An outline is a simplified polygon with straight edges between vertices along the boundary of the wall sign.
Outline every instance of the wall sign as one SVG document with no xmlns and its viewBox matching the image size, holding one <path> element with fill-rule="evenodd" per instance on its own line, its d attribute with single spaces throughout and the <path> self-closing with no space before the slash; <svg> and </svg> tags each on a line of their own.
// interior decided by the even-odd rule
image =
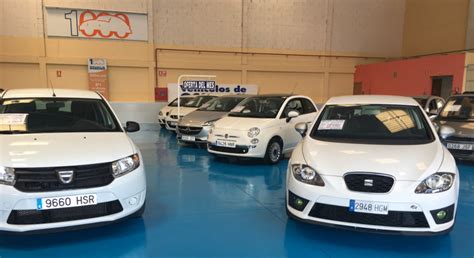
<svg viewBox="0 0 474 258">
<path fill-rule="evenodd" d="M 88 60 L 88 73 L 89 89 L 93 91 L 99 92 L 101 94 L 107 99 L 109 98 L 108 82 L 107 65 L 106 59 L 90 58 Z"/>
<path fill-rule="evenodd" d="M 186 95 L 194 95 L 207 94 L 214 95 L 237 94 L 245 94 L 254 95 L 258 94 L 258 85 L 250 84 L 251 85 L 231 84 L 218 84 L 214 81 L 183 81 L 180 86 L 181 92 L 181 96 Z M 178 97 L 178 89 L 176 83 L 168 83 L 168 102 Z"/>
<path fill-rule="evenodd" d="M 47 35 L 51 36 L 81 38 L 110 39 L 142 40 L 144 41 L 148 40 L 148 36 L 147 15 L 145 14 L 102 11 L 74 9 L 52 8 L 46 8 L 47 14 Z"/>
</svg>

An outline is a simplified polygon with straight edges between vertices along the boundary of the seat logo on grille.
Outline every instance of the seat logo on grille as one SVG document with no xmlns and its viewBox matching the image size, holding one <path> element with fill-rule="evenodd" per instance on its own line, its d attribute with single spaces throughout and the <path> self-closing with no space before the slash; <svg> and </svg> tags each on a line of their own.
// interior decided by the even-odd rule
<svg viewBox="0 0 474 258">
<path fill-rule="evenodd" d="M 364 182 L 364 186 L 369 187 L 373 187 L 373 180 L 371 179 L 365 179 Z"/>
<path fill-rule="evenodd" d="M 72 170 L 65 170 L 61 171 L 57 171 L 58 177 L 61 183 L 66 184 L 67 184 L 71 183 L 74 177 L 74 171 Z"/>
</svg>

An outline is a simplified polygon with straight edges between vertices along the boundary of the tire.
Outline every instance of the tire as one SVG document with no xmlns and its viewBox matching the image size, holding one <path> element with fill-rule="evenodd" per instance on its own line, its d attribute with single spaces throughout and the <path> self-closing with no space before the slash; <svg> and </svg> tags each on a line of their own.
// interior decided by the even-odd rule
<svg viewBox="0 0 474 258">
<path fill-rule="evenodd" d="M 282 145 L 280 141 L 278 139 L 274 138 L 269 142 L 266 151 L 264 158 L 265 163 L 270 164 L 275 164 L 279 162 L 279 161 L 282 157 Z"/>
</svg>

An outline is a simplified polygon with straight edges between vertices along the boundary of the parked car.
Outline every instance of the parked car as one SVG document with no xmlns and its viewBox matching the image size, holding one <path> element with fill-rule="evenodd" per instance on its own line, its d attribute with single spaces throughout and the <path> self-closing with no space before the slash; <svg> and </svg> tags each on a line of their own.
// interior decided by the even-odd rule
<svg viewBox="0 0 474 258">
<path fill-rule="evenodd" d="M 420 105 L 427 114 L 432 115 L 437 115 L 441 109 L 444 105 L 446 101 L 442 98 L 438 96 L 416 96 L 414 97 L 413 97 Z"/>
<path fill-rule="evenodd" d="M 438 116 L 432 119 L 439 128 L 439 132 L 443 135 L 442 141 L 454 156 L 456 158 L 466 160 L 474 160 L 474 94 L 455 95 L 450 97 Z"/>
<path fill-rule="evenodd" d="M 195 143 L 203 143 L 207 144 L 208 133 L 212 124 L 224 116 L 234 108 L 238 104 L 248 97 L 247 95 L 228 95 L 216 98 L 208 102 L 196 110 L 183 117 L 178 124 L 177 139 L 182 142 Z"/>
<path fill-rule="evenodd" d="M 293 129 L 295 124 L 302 122 L 312 122 L 316 115 L 317 109 L 313 101 L 309 98 L 305 96 L 277 95 L 259 95 L 261 96 L 250 97 L 246 99 L 238 105 L 225 117 L 217 121 L 211 126 L 208 139 L 208 150 L 210 153 L 222 156 L 229 156 L 253 158 L 262 158 L 268 163 L 277 163 L 285 153 L 291 152 L 296 145 L 301 140 L 301 136 Z"/>
<path fill-rule="evenodd" d="M 0 180 L 1 204 L 0 231 L 20 232 L 64 229 L 111 223 L 129 217 L 141 216 L 145 208 L 146 188 L 145 170 L 141 154 L 126 133 L 140 130 L 136 122 L 127 122 L 123 129 L 118 119 L 105 99 L 97 93 L 89 91 L 50 89 L 36 89 L 6 90 L 0 99 Z"/>
<path fill-rule="evenodd" d="M 200 95 L 196 96 L 182 105 L 179 109 L 179 118 L 178 115 L 178 108 L 173 108 L 165 119 L 166 129 L 172 131 L 176 131 L 176 127 L 180 119 L 187 115 L 188 114 L 196 110 L 206 103 L 215 98 L 216 98 L 216 96 L 204 95 Z"/>
<path fill-rule="evenodd" d="M 287 213 L 292 218 L 310 223 L 343 227 L 353 229 L 410 233 L 417 234 L 438 234 L 447 232 L 454 226 L 459 190 L 459 174 L 454 158 L 443 145 L 427 115 L 412 98 L 391 96 L 365 96 L 334 97 L 327 102 L 313 125 L 308 127 L 306 123 L 299 123 L 295 127 L 304 137 L 294 151 L 289 162 L 287 177 Z"/>
<path fill-rule="evenodd" d="M 178 97 L 171 102 L 160 110 L 158 116 L 158 121 L 161 127 L 164 128 L 166 127 L 166 119 L 170 114 L 170 113 L 173 109 L 177 109 L 178 105 Z M 193 99 L 196 96 L 182 96 L 180 99 L 180 105 L 182 106 L 186 103 Z"/>
</svg>

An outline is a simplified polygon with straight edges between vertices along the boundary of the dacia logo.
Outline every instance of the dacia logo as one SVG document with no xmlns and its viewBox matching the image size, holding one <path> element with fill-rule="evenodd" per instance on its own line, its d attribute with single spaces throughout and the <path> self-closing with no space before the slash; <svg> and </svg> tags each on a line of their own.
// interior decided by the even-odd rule
<svg viewBox="0 0 474 258">
<path fill-rule="evenodd" d="M 365 179 L 364 182 L 364 186 L 369 187 L 373 187 L 373 180 L 371 179 Z"/>
<path fill-rule="evenodd" d="M 225 138 L 227 139 L 229 135 L 227 134 L 225 134 Z"/>
<path fill-rule="evenodd" d="M 58 177 L 61 183 L 64 184 L 68 184 L 72 182 L 74 177 L 74 171 L 72 170 L 63 170 L 61 171 L 57 171 Z"/>
</svg>

